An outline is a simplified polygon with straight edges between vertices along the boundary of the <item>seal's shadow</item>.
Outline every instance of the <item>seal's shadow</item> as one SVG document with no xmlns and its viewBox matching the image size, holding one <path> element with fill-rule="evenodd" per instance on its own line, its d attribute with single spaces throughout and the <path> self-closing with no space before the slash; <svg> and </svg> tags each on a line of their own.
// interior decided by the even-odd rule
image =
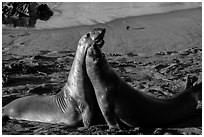
<svg viewBox="0 0 204 137">
<path fill-rule="evenodd" d="M 202 127 L 202 109 L 200 109 L 202 108 L 198 109 L 193 113 L 191 117 L 182 121 L 178 121 L 178 123 L 176 124 L 171 125 L 171 126 L 155 127 L 156 128 L 150 127 L 152 128 L 148 127 L 141 127 L 139 128 L 139 132 L 145 135 L 150 135 L 155 134 L 164 135 L 164 133 L 171 132 L 171 133 L 176 132 L 174 133 L 178 135 L 178 131 L 173 129 L 176 128 L 187 128 L 198 127 Z M 156 129 L 158 128 L 159 130 Z"/>
</svg>

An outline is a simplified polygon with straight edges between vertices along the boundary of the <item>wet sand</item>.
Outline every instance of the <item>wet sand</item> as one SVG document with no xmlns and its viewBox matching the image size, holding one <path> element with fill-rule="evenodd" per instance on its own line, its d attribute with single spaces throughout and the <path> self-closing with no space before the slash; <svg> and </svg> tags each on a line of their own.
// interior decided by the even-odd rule
<svg viewBox="0 0 204 137">
<path fill-rule="evenodd" d="M 40 50 L 48 50 L 52 51 L 59 50 L 68 50 L 75 51 L 79 38 L 88 31 L 94 28 L 99 27 L 103 27 L 107 28 L 107 32 L 105 38 L 106 43 L 103 50 L 108 53 L 121 53 L 132 52 L 142 54 L 152 54 L 159 51 L 168 50 L 181 50 L 189 47 L 196 46 L 201 47 L 202 29 L 202 11 L 201 7 L 200 8 L 192 9 L 173 12 L 155 15 L 149 15 L 138 17 L 131 17 L 120 19 L 115 20 L 105 24 L 101 24 L 88 26 L 80 26 L 76 27 L 55 29 L 33 30 L 25 29 L 13 30 L 3 29 L 2 38 L 3 36 L 3 52 L 13 52 L 17 54 L 34 54 Z M 20 45 L 18 44 L 20 41 Z"/>
<path fill-rule="evenodd" d="M 106 23 L 119 18 L 123 18 L 131 16 L 137 16 L 155 14 L 169 12 L 179 10 L 189 9 L 194 8 L 201 7 L 201 3 L 197 2 L 142 2 L 90 2 L 81 2 L 77 3 L 73 2 L 67 2 L 63 3 L 48 3 L 52 9 L 52 6 L 54 11 L 54 15 L 52 18 L 45 22 L 39 20 L 36 25 L 36 28 L 40 29 L 41 28 L 62 28 L 75 26 L 86 25 L 92 25 L 100 23 Z"/>
<path fill-rule="evenodd" d="M 192 75 L 200 79 L 202 72 L 202 25 L 201 8 L 192 9 L 154 15 L 149 15 L 137 17 L 131 17 L 115 20 L 105 24 L 100 24 L 88 26 L 82 26 L 66 28 L 37 30 L 33 29 L 2 29 L 2 72 L 3 76 L 2 101 L 3 106 L 17 98 L 32 95 L 52 95 L 58 93 L 65 83 L 70 70 L 75 53 L 78 41 L 81 36 L 93 28 L 100 27 L 105 27 L 107 30 L 105 37 L 105 44 L 102 49 L 105 53 L 111 65 L 124 80 L 134 87 L 142 91 L 157 97 L 167 98 L 181 92 L 185 86 L 185 76 Z M 67 126 L 62 124 L 58 125 L 43 123 L 18 120 L 9 120 L 3 121 L 2 134 L 94 134 L 152 134 L 156 135 L 161 134 L 202 134 L 202 102 L 200 101 L 197 111 L 187 120 L 167 128 L 142 129 L 136 128 L 113 132 L 108 132 L 106 124 L 89 128 L 82 131 Z"/>
</svg>

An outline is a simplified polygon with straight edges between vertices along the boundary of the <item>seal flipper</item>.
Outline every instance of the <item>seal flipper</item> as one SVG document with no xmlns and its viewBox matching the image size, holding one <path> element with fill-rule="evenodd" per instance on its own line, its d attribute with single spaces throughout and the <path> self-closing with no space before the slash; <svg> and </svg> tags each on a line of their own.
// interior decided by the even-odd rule
<svg viewBox="0 0 204 137">
<path fill-rule="evenodd" d="M 89 107 L 88 104 L 84 110 L 83 109 L 84 112 L 82 114 L 82 119 L 84 126 L 88 128 L 89 127 L 92 125 L 92 120 L 93 116 L 92 112 Z"/>
<path fill-rule="evenodd" d="M 118 120 L 114 110 L 114 106 L 110 104 L 105 107 L 101 108 L 102 109 L 102 113 L 105 119 L 105 120 L 109 127 L 109 130 L 113 130 L 112 129 L 114 130 L 116 129 L 120 129 L 120 128 L 117 121 Z"/>
</svg>

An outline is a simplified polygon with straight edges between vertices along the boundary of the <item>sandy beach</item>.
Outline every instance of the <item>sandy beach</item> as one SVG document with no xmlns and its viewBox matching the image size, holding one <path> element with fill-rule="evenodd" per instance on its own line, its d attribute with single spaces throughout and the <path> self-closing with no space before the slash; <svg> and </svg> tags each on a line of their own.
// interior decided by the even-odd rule
<svg viewBox="0 0 204 137">
<path fill-rule="evenodd" d="M 81 36 L 94 28 L 101 27 L 106 28 L 105 40 L 105 44 L 102 49 L 105 53 L 111 65 L 125 81 L 134 87 L 139 89 L 143 92 L 147 92 L 147 89 L 151 89 L 147 93 L 160 97 L 170 97 L 180 92 L 184 88 L 185 82 L 185 77 L 189 74 L 195 76 L 200 79 L 202 72 L 202 8 L 187 9 L 183 10 L 151 15 L 134 16 L 116 19 L 106 23 L 101 23 L 94 25 L 84 25 L 72 27 L 50 29 L 46 29 L 10 28 L 4 27 L 2 30 L 2 71 L 3 77 L 2 98 L 3 106 L 15 99 L 30 95 L 43 95 L 41 94 L 51 95 L 55 94 L 64 86 L 72 64 L 78 42 Z M 192 134 L 202 134 L 202 104 L 200 101 L 198 110 L 189 121 L 182 123 L 170 128 L 158 128 L 142 131 L 138 128 L 110 133 L 106 131 L 108 125 L 96 126 L 92 127 L 83 131 L 70 128 L 65 125 L 55 125 L 43 123 L 12 120 L 3 122 L 2 130 L 2 134 Z"/>
<path fill-rule="evenodd" d="M 102 23 L 106 23 L 112 21 L 116 19 L 128 17 L 133 16 L 151 15 L 156 14 L 165 13 L 173 11 L 188 9 L 196 8 L 201 7 L 201 3 L 197 2 L 81 2 L 77 3 L 73 2 L 69 2 L 63 3 L 58 2 L 56 3 L 48 3 L 50 8 L 54 10 L 54 14 L 47 22 L 38 20 L 36 26 L 37 29 L 54 28 L 61 28 L 77 26 L 86 25 L 92 25 Z"/>
<path fill-rule="evenodd" d="M 137 17 L 131 17 L 119 19 L 110 22 L 105 24 L 92 25 L 88 26 L 80 26 L 67 28 L 38 30 L 20 29 L 15 30 L 3 29 L 3 52 L 14 52 L 17 54 L 34 54 L 40 50 L 48 50 L 52 51 L 59 50 L 57 51 L 70 50 L 75 51 L 79 38 L 88 31 L 92 29 L 92 28 L 101 27 L 107 28 L 107 32 L 105 38 L 106 43 L 103 50 L 107 53 L 117 53 L 130 52 L 141 54 L 153 54 L 153 53 L 165 50 L 182 50 L 185 48 L 192 47 L 196 46 L 201 47 L 202 29 L 201 31 L 202 19 L 201 8 L 197 8 L 195 9 L 191 9 L 160 14 L 154 15 L 149 15 Z M 25 32 L 27 35 L 20 37 L 15 35 L 24 35 Z M 19 42 L 21 43 L 20 46 L 16 46 Z M 8 34 L 13 35 L 13 37 L 9 37 Z M 13 41 L 13 45 L 9 44 Z"/>
</svg>

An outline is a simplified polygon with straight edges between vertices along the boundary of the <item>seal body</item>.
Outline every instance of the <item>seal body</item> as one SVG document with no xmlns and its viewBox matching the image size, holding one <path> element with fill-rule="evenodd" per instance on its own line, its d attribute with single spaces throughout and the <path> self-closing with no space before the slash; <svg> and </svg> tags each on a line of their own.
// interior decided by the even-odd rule
<svg viewBox="0 0 204 137">
<path fill-rule="evenodd" d="M 8 104 L 3 108 L 3 116 L 8 116 L 9 118 L 23 120 L 35 121 L 53 123 L 64 123 L 70 126 L 77 126 L 82 121 L 85 127 L 88 127 L 93 124 L 94 120 L 93 117 L 97 119 L 100 115 L 100 110 L 98 106 L 93 87 L 87 75 L 85 65 L 85 57 L 87 50 L 92 44 L 97 42 L 101 42 L 100 40 L 104 38 L 105 29 L 98 28 L 84 35 L 79 41 L 75 57 L 69 74 L 67 82 L 60 92 L 53 96 L 31 96 L 25 97 L 15 100 Z"/>
<path fill-rule="evenodd" d="M 94 45 L 88 48 L 86 58 L 86 65 L 87 73 L 91 81 L 95 91 L 97 100 L 100 108 L 106 121 L 110 128 L 119 128 L 118 121 L 119 120 L 130 127 L 134 127 L 138 126 L 143 127 L 162 127 L 167 126 L 186 118 L 191 115 L 194 110 L 196 109 L 197 105 L 196 95 L 194 91 L 193 87 L 189 86 L 180 94 L 168 99 L 163 99 L 157 98 L 141 92 L 135 89 L 129 85 L 117 75 L 115 71 L 111 67 L 108 63 L 105 57 L 98 46 Z"/>
<path fill-rule="evenodd" d="M 53 96 L 31 96 L 20 98 L 11 102 L 3 108 L 3 116 L 7 116 L 12 119 L 24 120 L 33 121 L 43 122 L 52 123 L 63 123 L 67 124 L 71 126 L 76 126 L 81 123 L 80 122 L 82 117 L 80 111 L 78 110 L 77 103 L 75 100 L 70 97 L 69 99 L 65 99 L 63 93 L 64 92 L 59 92 L 57 95 Z"/>
</svg>

